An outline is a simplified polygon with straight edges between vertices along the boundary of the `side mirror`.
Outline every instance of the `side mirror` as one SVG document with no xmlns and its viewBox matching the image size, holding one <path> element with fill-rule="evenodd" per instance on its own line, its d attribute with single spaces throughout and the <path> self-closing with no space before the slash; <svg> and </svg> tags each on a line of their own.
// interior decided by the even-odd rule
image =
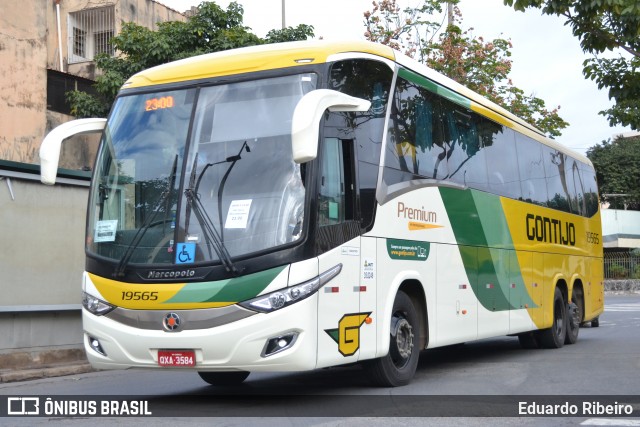
<svg viewBox="0 0 640 427">
<path fill-rule="evenodd" d="M 55 128 L 44 138 L 39 151 L 41 171 L 41 182 L 48 185 L 55 184 L 62 141 L 72 136 L 86 133 L 101 132 L 104 128 L 107 120 L 103 118 L 87 118 L 74 120 L 61 124 Z"/>
<path fill-rule="evenodd" d="M 350 96 L 333 90 L 319 89 L 308 93 L 300 99 L 293 113 L 292 126 L 292 148 L 293 158 L 296 163 L 304 163 L 317 158 L 319 131 L 319 127 L 322 116 L 327 109 L 332 112 L 363 112 L 369 110 L 371 102 L 363 99 Z"/>
</svg>

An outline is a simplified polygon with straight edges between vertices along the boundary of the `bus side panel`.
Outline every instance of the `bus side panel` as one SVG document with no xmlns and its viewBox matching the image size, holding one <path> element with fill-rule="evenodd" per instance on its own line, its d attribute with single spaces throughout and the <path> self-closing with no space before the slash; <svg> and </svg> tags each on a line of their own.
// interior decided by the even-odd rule
<svg viewBox="0 0 640 427">
<path fill-rule="evenodd" d="M 430 343 L 429 347 L 448 345 L 478 339 L 478 311 L 480 307 L 474 288 L 478 287 L 477 258 L 478 248 L 467 246 L 440 244 L 434 245 L 437 249 L 437 307 L 436 318 L 437 342 Z M 463 263 L 461 254 L 468 260 Z M 472 265 L 476 265 L 475 270 Z"/>
<path fill-rule="evenodd" d="M 594 258 L 591 267 L 590 293 L 591 309 L 589 317 L 585 317 L 585 321 L 590 320 L 600 315 L 604 310 L 604 284 L 603 279 L 604 271 L 603 260 L 600 258 Z"/>
<path fill-rule="evenodd" d="M 531 287 L 532 267 L 532 254 L 528 252 L 523 252 L 519 255 L 514 251 L 509 251 L 509 269 L 510 273 L 509 290 L 509 303 L 512 308 L 509 312 L 509 334 L 513 334 L 528 331 L 536 328 L 531 313 L 527 310 L 536 305 L 535 295 Z M 521 265 L 519 260 L 523 260 Z"/>
<path fill-rule="evenodd" d="M 374 237 L 361 237 L 361 248 L 360 271 L 359 282 L 354 283 L 354 289 L 359 288 L 360 307 L 359 312 L 365 313 L 369 312 L 372 320 L 372 324 L 366 324 L 360 327 L 360 341 L 367 345 L 361 345 L 359 360 L 368 359 L 376 357 L 378 337 L 380 336 L 383 319 L 379 315 L 376 309 L 378 289 L 385 293 L 388 289 L 388 282 L 378 282 L 378 275 L 380 271 L 378 267 L 377 248 L 377 243 L 378 239 Z"/>
<path fill-rule="evenodd" d="M 341 263 L 342 269 L 339 275 L 322 287 L 318 292 L 318 368 L 336 365 L 351 363 L 358 361 L 360 348 L 375 349 L 376 341 L 361 341 L 360 328 L 376 329 L 374 325 L 365 323 L 366 318 L 371 314 L 370 310 L 364 312 L 360 310 L 360 299 L 359 284 L 361 256 L 360 236 L 342 245 L 323 254 L 318 257 L 320 274 Z M 367 332 L 365 337 L 370 338 L 372 333 Z"/>
</svg>

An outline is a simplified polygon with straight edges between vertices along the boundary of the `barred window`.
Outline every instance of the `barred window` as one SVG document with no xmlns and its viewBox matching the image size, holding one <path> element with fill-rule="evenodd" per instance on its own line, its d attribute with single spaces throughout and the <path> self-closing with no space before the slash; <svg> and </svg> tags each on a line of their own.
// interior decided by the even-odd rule
<svg viewBox="0 0 640 427">
<path fill-rule="evenodd" d="M 114 54 L 114 50 L 111 44 L 111 40 L 115 34 L 115 6 L 108 6 L 106 7 L 92 8 L 70 13 L 68 21 L 68 63 L 74 63 L 94 60 L 95 56 L 100 53 Z"/>
</svg>

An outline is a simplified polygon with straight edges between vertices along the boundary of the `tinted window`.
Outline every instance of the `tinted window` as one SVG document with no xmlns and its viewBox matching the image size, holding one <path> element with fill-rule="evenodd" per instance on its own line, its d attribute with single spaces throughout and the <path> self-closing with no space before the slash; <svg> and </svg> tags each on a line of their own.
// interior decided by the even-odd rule
<svg viewBox="0 0 640 427">
<path fill-rule="evenodd" d="M 495 123 L 487 121 L 485 125 L 485 132 L 490 134 L 493 143 L 485 148 L 489 183 L 489 189 L 493 192 L 500 195 L 516 199 L 521 198 L 520 178 L 519 174 L 515 141 L 515 131 Z"/>
<path fill-rule="evenodd" d="M 592 168 L 585 164 L 580 164 L 581 174 L 583 181 L 584 193 L 586 208 L 586 214 L 589 218 L 598 212 L 599 205 L 598 192 L 595 172 Z"/>
<path fill-rule="evenodd" d="M 520 177 L 521 181 L 522 200 L 533 203 L 545 206 L 548 199 L 545 175 L 544 162 L 541 144 L 521 134 L 516 133 L 516 147 Z"/>
<path fill-rule="evenodd" d="M 385 165 L 395 170 L 404 172 L 404 174 L 393 173 L 390 177 L 395 176 L 390 184 L 394 183 L 398 180 L 410 180 L 414 178 L 421 178 L 444 179 L 447 173 L 445 160 L 446 148 L 443 144 L 441 128 L 439 118 L 439 101 L 436 95 L 419 86 L 404 79 L 398 78 L 393 103 L 387 143 Z"/>
<path fill-rule="evenodd" d="M 358 164 L 357 172 L 362 222 L 362 227 L 367 228 L 372 224 L 375 210 L 375 194 L 384 128 L 384 124 L 393 74 L 392 68 L 381 62 L 361 59 L 336 62 L 332 65 L 329 75 L 328 88 L 371 101 L 372 105 L 369 111 L 362 113 L 330 113 L 326 126 L 331 127 L 326 129 L 325 135 L 352 141 L 355 147 Z"/>
<path fill-rule="evenodd" d="M 567 166 L 565 170 L 565 175 L 571 211 L 575 214 L 586 215 L 586 202 L 584 196 L 583 180 L 580 172 L 579 162 L 574 159 L 566 157 Z"/>
<path fill-rule="evenodd" d="M 445 144 L 448 148 L 448 177 L 452 180 L 469 187 L 487 191 L 489 188 L 486 161 L 486 152 L 484 148 L 493 144 L 492 131 L 487 121 L 476 114 L 465 108 L 443 99 L 442 104 L 442 114 L 445 137 Z"/>
<path fill-rule="evenodd" d="M 563 153 L 550 147 L 542 146 L 548 196 L 547 205 L 549 207 L 567 212 L 571 212 L 569 202 L 569 197 L 568 188 L 565 175 L 565 169 L 567 165 L 567 156 Z"/>
</svg>

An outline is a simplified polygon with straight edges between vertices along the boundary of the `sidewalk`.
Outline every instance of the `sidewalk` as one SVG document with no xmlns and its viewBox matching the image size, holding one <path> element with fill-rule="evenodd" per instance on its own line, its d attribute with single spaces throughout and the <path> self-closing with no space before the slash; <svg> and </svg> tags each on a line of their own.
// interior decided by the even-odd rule
<svg viewBox="0 0 640 427">
<path fill-rule="evenodd" d="M 5 383 L 78 374 L 83 373 L 91 372 L 92 369 L 87 360 L 83 349 L 60 349 L 40 351 L 24 352 L 18 352 L 6 354 L 0 354 L 0 383 Z"/>
</svg>

